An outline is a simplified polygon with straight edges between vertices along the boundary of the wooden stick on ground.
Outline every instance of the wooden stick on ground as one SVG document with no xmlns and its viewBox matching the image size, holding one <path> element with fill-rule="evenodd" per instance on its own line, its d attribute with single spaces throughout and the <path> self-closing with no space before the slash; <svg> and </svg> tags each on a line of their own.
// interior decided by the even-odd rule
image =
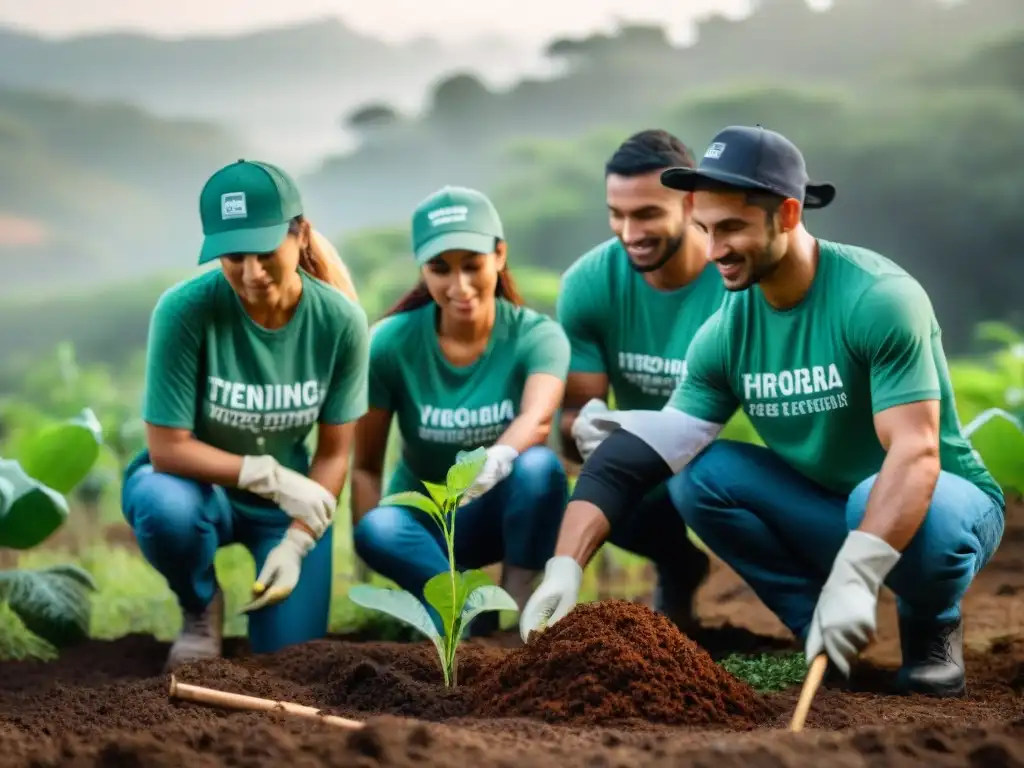
<svg viewBox="0 0 1024 768">
<path fill-rule="evenodd" d="M 362 722 L 322 713 L 319 709 L 294 703 L 265 699 L 238 694 L 177 682 L 175 676 L 170 675 L 170 697 L 198 703 L 237 710 L 252 711 L 282 711 L 287 713 L 320 720 L 326 723 L 351 730 L 361 729 L 365 726 Z"/>
<path fill-rule="evenodd" d="M 815 694 L 823 679 L 827 667 L 828 659 L 827 654 L 820 654 L 813 661 L 805 678 L 801 692 L 790 726 L 790 731 L 797 732 L 802 730 L 806 717 Z"/>
</svg>

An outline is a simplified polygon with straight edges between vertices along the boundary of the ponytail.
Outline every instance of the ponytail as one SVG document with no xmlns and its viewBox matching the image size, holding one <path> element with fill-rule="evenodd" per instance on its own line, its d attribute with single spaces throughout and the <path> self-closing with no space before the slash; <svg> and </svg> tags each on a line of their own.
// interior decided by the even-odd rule
<svg viewBox="0 0 1024 768">
<path fill-rule="evenodd" d="M 336 250 L 327 238 L 313 228 L 304 216 L 297 216 L 290 224 L 289 233 L 299 235 L 305 228 L 307 232 L 307 245 L 300 250 L 299 267 L 315 278 L 336 288 L 352 300 L 358 303 L 358 296 L 349 272 Z"/>
</svg>

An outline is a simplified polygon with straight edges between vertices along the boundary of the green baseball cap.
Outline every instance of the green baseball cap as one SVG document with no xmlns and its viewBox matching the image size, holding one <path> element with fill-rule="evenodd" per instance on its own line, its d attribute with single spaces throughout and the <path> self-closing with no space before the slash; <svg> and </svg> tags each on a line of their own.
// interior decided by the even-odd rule
<svg viewBox="0 0 1024 768">
<path fill-rule="evenodd" d="M 283 170 L 271 164 L 241 159 L 215 172 L 205 184 L 200 195 L 200 210 L 204 239 L 198 263 L 203 264 L 232 253 L 268 253 L 277 249 L 287 236 L 290 220 L 303 213 L 302 201 L 295 181 Z"/>
<path fill-rule="evenodd" d="M 417 264 L 422 265 L 448 250 L 466 250 L 479 253 L 493 253 L 496 238 L 504 239 L 502 223 L 495 207 L 485 195 L 473 189 L 455 186 L 445 186 L 424 200 L 417 206 L 412 219 L 412 232 L 413 250 Z"/>
</svg>

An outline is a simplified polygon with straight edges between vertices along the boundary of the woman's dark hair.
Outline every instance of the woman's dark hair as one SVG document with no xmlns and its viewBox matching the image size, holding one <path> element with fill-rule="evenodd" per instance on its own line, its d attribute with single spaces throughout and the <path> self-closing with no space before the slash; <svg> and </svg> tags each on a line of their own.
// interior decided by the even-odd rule
<svg viewBox="0 0 1024 768">
<path fill-rule="evenodd" d="M 410 312 L 430 304 L 433 300 L 424 281 L 420 279 L 414 287 L 404 295 L 385 313 L 384 318 L 406 312 Z M 522 306 L 526 303 L 518 292 L 506 261 L 505 267 L 499 272 L 495 292 L 496 298 L 502 298 L 517 306 Z M 495 250 L 501 239 L 496 239 Z"/>
</svg>

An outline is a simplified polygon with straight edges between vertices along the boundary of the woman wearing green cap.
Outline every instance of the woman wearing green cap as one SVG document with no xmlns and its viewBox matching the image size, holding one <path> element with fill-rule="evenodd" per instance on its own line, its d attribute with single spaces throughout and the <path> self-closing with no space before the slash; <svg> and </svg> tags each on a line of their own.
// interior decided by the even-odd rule
<svg viewBox="0 0 1024 768">
<path fill-rule="evenodd" d="M 167 289 L 154 308 L 149 334 L 143 414 L 148 447 L 126 469 L 122 494 L 122 509 L 146 558 L 166 579 L 184 611 L 184 626 L 167 659 L 170 669 L 189 659 L 217 656 L 221 651 L 223 600 L 213 568 L 217 548 L 239 542 L 252 552 L 258 572 L 249 622 L 250 644 L 259 653 L 325 635 L 332 582 L 332 517 L 347 474 L 353 424 L 367 409 L 368 323 L 339 261 L 303 216 L 303 206 L 294 181 L 283 170 L 266 163 L 239 161 L 216 172 L 201 190 L 200 211 L 205 238 L 198 263 L 219 261 L 220 266 Z M 304 443 L 316 425 L 316 450 L 310 459 Z"/>
<path fill-rule="evenodd" d="M 455 557 L 460 568 L 477 568 L 502 561 L 502 585 L 523 606 L 534 578 L 552 552 L 566 499 L 566 476 L 558 457 L 545 444 L 564 391 L 570 353 L 568 339 L 557 322 L 522 305 L 507 266 L 507 251 L 501 221 L 492 203 L 478 191 L 446 186 L 422 202 L 413 215 L 412 240 L 421 280 L 374 329 L 370 345 L 369 411 L 357 424 L 352 493 L 355 550 L 369 567 L 421 598 L 426 581 L 449 566 L 438 526 L 415 508 L 379 505 L 388 430 L 396 416 L 404 449 L 387 491 L 425 490 L 419 480 L 441 483 L 459 451 L 487 446 L 487 461 L 456 517 Z"/>
</svg>

